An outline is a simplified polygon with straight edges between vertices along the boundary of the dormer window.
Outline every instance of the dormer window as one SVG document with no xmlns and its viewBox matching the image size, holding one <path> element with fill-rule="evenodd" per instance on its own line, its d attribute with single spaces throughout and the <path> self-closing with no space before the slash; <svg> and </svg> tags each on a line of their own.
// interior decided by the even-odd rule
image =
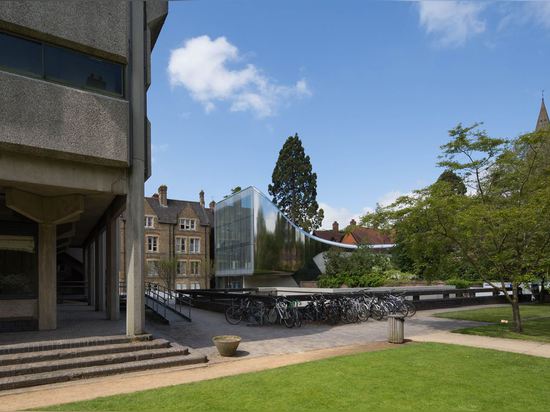
<svg viewBox="0 0 550 412">
<path fill-rule="evenodd" d="M 148 229 L 154 228 L 154 216 L 145 215 L 145 228 L 150 228 Z"/>
<path fill-rule="evenodd" d="M 195 231 L 196 229 L 196 219 L 181 218 L 180 220 L 179 218 L 179 229 L 182 230 L 188 230 Z"/>
</svg>

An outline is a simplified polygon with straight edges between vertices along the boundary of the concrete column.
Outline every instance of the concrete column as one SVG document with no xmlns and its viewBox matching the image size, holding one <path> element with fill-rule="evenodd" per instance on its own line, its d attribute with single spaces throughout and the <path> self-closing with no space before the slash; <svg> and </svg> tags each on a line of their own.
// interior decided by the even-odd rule
<svg viewBox="0 0 550 412">
<path fill-rule="evenodd" d="M 57 255 L 56 246 L 56 224 L 42 223 L 39 224 L 38 247 L 38 289 L 39 293 L 38 300 L 38 308 L 39 330 L 48 330 L 55 329 L 57 325 L 57 292 L 56 288 L 57 282 L 56 269 L 56 259 Z"/>
<path fill-rule="evenodd" d="M 100 311 L 101 297 L 100 298 L 101 293 L 100 260 L 101 245 L 99 236 L 96 236 L 94 240 L 94 253 L 93 257 L 94 263 L 94 270 L 93 274 L 94 280 L 94 293 L 95 299 L 94 301 L 95 311 Z"/>
<path fill-rule="evenodd" d="M 107 288 L 107 319 L 112 320 L 118 320 L 120 317 L 119 289 L 118 268 L 118 251 L 119 251 L 117 239 L 118 239 L 118 219 L 115 218 L 107 223 L 106 236 L 106 251 L 107 249 L 106 262 Z"/>
<path fill-rule="evenodd" d="M 133 336 L 144 333 L 145 316 L 143 267 L 144 263 L 144 194 L 146 121 L 145 73 L 146 52 L 145 47 L 145 3 L 141 0 L 130 2 L 131 17 L 130 38 L 129 91 L 131 122 L 131 165 L 128 176 L 128 188 L 126 200 L 126 226 L 125 235 L 126 239 L 127 309 L 127 335 Z"/>
<path fill-rule="evenodd" d="M 95 275 L 96 271 L 96 266 L 95 253 L 96 245 L 95 241 L 91 241 L 89 245 L 89 266 L 88 264 L 89 272 L 88 270 L 89 275 L 88 279 L 89 281 L 89 285 L 90 305 L 95 307 L 96 303 L 96 279 Z"/>
<path fill-rule="evenodd" d="M 99 299 L 98 304 L 99 311 L 106 311 L 106 291 L 107 287 L 106 280 L 106 234 L 103 230 L 98 236 L 98 259 L 99 263 L 98 268 L 98 295 Z"/>
</svg>

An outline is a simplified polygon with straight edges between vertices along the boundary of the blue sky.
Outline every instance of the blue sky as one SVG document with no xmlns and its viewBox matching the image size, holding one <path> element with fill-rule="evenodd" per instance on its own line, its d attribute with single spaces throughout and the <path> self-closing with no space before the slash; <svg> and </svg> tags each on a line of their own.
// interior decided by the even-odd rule
<svg viewBox="0 0 550 412">
<path fill-rule="evenodd" d="M 325 228 L 336 218 L 343 224 L 379 203 L 388 203 L 398 195 L 431 183 L 442 171 L 435 166 L 440 146 L 447 141 L 447 131 L 459 122 L 467 124 L 481 120 L 491 136 L 512 137 L 534 128 L 539 108 L 542 88 L 550 91 L 550 2 L 480 2 L 432 1 L 427 2 L 282 0 L 275 2 L 253 0 L 197 1 L 171 2 L 169 14 L 153 53 L 152 85 L 148 93 L 148 113 L 152 123 L 153 175 L 146 184 L 146 194 L 151 195 L 160 184 L 167 184 L 170 198 L 196 200 L 201 189 L 206 192 L 206 201 L 221 199 L 232 187 L 253 185 L 266 192 L 280 148 L 288 136 L 298 132 L 318 176 L 318 200 L 325 209 Z"/>
</svg>

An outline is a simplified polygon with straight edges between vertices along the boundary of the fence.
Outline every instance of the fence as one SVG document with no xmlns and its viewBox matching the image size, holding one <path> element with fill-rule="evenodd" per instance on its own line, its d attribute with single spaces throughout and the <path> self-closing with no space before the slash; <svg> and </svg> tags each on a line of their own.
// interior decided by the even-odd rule
<svg viewBox="0 0 550 412">
<path fill-rule="evenodd" d="M 414 302 L 415 307 L 420 310 L 484 304 L 507 303 L 506 297 L 500 292 L 487 288 L 453 289 L 447 288 L 400 288 L 368 289 L 346 290 L 341 292 L 336 289 L 329 292 L 318 292 L 311 290 L 305 293 L 300 293 L 298 288 L 289 289 L 279 288 L 218 289 L 186 290 L 192 305 L 196 307 L 214 311 L 223 312 L 228 305 L 235 299 L 243 298 L 253 294 L 257 299 L 269 301 L 275 296 L 291 296 L 292 300 L 304 301 L 310 301 L 313 295 L 322 295 L 329 298 L 335 294 L 342 296 L 354 296 L 360 291 L 367 291 L 371 294 L 380 297 L 388 293 L 395 292 L 403 295 Z M 520 301 L 529 301 L 532 296 L 520 294 Z"/>
</svg>

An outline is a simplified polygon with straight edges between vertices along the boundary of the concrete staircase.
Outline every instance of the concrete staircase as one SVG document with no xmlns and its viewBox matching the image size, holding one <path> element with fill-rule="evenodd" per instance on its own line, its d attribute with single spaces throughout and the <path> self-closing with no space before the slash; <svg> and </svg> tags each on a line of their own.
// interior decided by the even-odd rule
<svg viewBox="0 0 550 412">
<path fill-rule="evenodd" d="M 194 364 L 207 362 L 206 356 L 190 354 L 189 349 L 162 339 L 153 339 L 151 335 L 144 335 L 134 338 L 118 335 L 26 343 L 0 346 L 0 391 L 68 381 L 129 372 Z"/>
</svg>

